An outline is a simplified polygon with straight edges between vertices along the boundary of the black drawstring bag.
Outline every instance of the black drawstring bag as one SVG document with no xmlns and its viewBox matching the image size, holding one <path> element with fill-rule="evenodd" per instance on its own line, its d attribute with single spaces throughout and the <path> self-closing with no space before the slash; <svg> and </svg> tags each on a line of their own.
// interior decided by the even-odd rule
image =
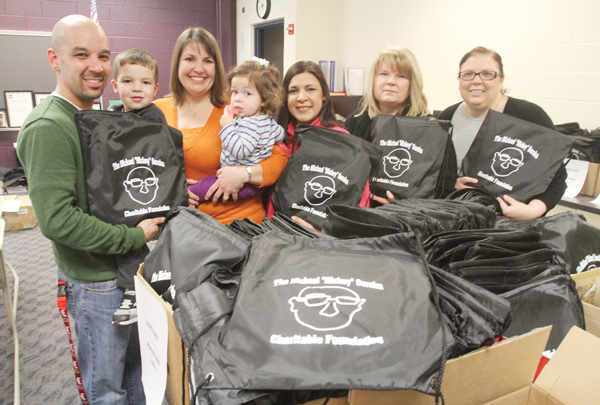
<svg viewBox="0 0 600 405">
<path fill-rule="evenodd" d="M 451 136 L 451 122 L 428 117 L 375 116 L 370 128 L 372 143 L 379 148 L 382 153 L 375 172 L 370 179 L 370 185 L 372 193 L 381 197 L 386 197 L 386 190 L 391 191 L 396 198 L 443 198 L 454 189 L 457 171 L 455 151 Z"/>
<path fill-rule="evenodd" d="M 297 125 L 295 136 L 299 136 L 299 149 L 292 156 L 276 184 L 272 198 L 274 209 L 289 217 L 299 216 L 320 230 L 326 217 L 326 206 L 333 204 L 342 204 L 358 207 L 372 168 L 378 160 L 379 152 L 374 146 L 359 138 L 345 133 L 327 128 L 305 125 Z"/>
<path fill-rule="evenodd" d="M 515 221 L 504 219 L 497 225 L 501 227 L 530 227 L 540 232 L 542 242 L 552 249 L 556 256 L 557 261 L 562 265 L 572 274 L 580 273 L 600 267 L 600 229 L 587 222 L 580 216 L 572 212 L 569 211 L 530 221 Z"/>
<path fill-rule="evenodd" d="M 502 335 L 510 323 L 511 317 L 511 313 L 510 304 L 504 299 L 474 284 L 443 270 L 439 269 L 434 266 L 430 266 L 431 271 L 438 289 L 446 291 L 459 299 L 473 311 L 477 313 L 488 322 L 495 335 L 494 338 L 499 337 Z M 489 343 L 489 341 L 480 341 L 479 346 Z"/>
<path fill-rule="evenodd" d="M 379 390 L 412 389 L 432 395 L 439 395 L 444 362 L 453 340 L 439 310 L 437 293 L 423 257 L 418 240 L 412 233 L 390 235 L 380 238 L 341 240 L 313 239 L 270 232 L 253 239 L 250 256 L 243 270 L 239 290 L 230 320 L 220 330 L 219 334 L 207 342 L 199 364 L 195 364 L 197 377 L 202 389 L 217 393 L 223 389 L 268 390 L 375 389 Z M 190 336 L 194 341 L 201 336 Z"/>
<path fill-rule="evenodd" d="M 385 211 L 389 208 L 394 207 L 405 212 L 411 211 L 416 212 L 420 212 L 430 217 L 435 219 L 442 225 L 443 231 L 457 230 L 462 229 L 485 228 L 491 227 L 495 222 L 496 216 L 495 212 L 482 205 L 468 202 L 462 202 L 440 199 L 423 199 L 409 198 L 407 199 L 394 199 L 388 204 L 377 208 Z"/>
<path fill-rule="evenodd" d="M 323 233 L 307 228 L 296 223 L 288 217 L 279 212 L 275 212 L 270 218 L 265 218 L 260 225 L 247 218 L 241 220 L 237 219 L 226 225 L 232 231 L 249 241 L 253 238 L 269 231 L 276 230 L 292 235 L 296 235 L 311 238 L 321 238 L 328 237 Z"/>
<path fill-rule="evenodd" d="M 465 256 L 467 252 L 479 243 L 513 242 L 520 243 L 532 243 L 539 242 L 540 238 L 539 232 L 510 229 L 493 229 L 464 230 L 452 231 L 440 233 L 432 236 L 424 241 L 424 248 L 427 253 L 428 262 L 431 264 L 443 269 L 448 270 L 451 264 L 465 260 Z"/>
<path fill-rule="evenodd" d="M 556 131 L 557 131 L 565 135 L 585 135 L 586 131 L 586 130 L 581 128 L 578 122 L 570 122 L 566 123 L 560 124 L 555 124 L 554 126 Z"/>
<path fill-rule="evenodd" d="M 468 187 L 456 190 L 455 190 L 446 196 L 446 199 L 453 201 L 469 202 L 476 203 L 480 204 L 491 209 L 496 213 L 502 215 L 502 210 L 500 206 L 498 201 L 490 193 L 483 189 L 477 188 Z"/>
<path fill-rule="evenodd" d="M 580 160 L 587 161 L 595 163 L 600 163 L 600 139 L 587 136 L 579 135 L 571 135 L 570 138 L 574 139 L 574 144 L 569 156 L 570 159 Z"/>
<path fill-rule="evenodd" d="M 240 237 L 210 216 L 194 208 L 188 207 L 180 207 L 169 214 L 163 230 L 154 248 L 146 258 L 144 266 L 144 274 L 146 279 L 158 294 L 164 294 L 172 283 L 174 291 L 178 294 L 182 291 L 189 291 L 214 276 L 215 271 L 236 272 L 240 271 L 249 246 L 249 242 Z M 237 286 L 227 282 L 229 293 L 232 297 L 237 290 Z"/>
<path fill-rule="evenodd" d="M 430 236 L 443 231 L 444 229 L 442 224 L 438 219 L 418 210 L 408 209 L 404 206 L 398 204 L 399 200 L 394 199 L 390 203 L 379 206 L 375 208 L 381 215 L 387 215 L 397 220 L 407 223 L 412 231 L 418 235 L 423 240 L 427 239 Z"/>
<path fill-rule="evenodd" d="M 178 206 L 188 205 L 188 199 L 183 158 L 182 136 L 180 132 L 162 123 L 150 121 L 133 113 L 89 110 L 77 112 L 75 118 L 80 137 L 89 210 L 91 214 L 111 224 L 123 224 L 134 227 L 143 219 L 167 215 L 168 211 Z"/>
<path fill-rule="evenodd" d="M 555 131 L 511 116 L 490 110 L 486 116 L 472 144 L 463 161 L 463 175 L 479 179 L 473 186 L 485 189 L 494 197 L 507 194 L 519 201 L 527 202 L 533 197 L 542 193 L 546 190 L 571 149 L 574 140 Z"/>
<path fill-rule="evenodd" d="M 553 266 L 522 285 L 503 294 L 500 295 L 511 303 L 513 314 L 513 320 L 505 333 L 507 337 L 516 336 L 530 331 L 538 327 L 552 325 L 552 330 L 547 344 L 546 349 L 556 349 L 573 325 L 585 329 L 585 323 L 582 305 L 576 290 L 575 282 L 564 268 L 557 266 Z"/>
<path fill-rule="evenodd" d="M 323 225 L 322 233 L 341 239 L 352 238 L 379 237 L 400 232 L 408 232 L 412 231 L 410 224 L 398 218 L 395 218 L 379 210 L 368 208 L 360 208 L 334 204 L 327 208 L 327 218 Z"/>
<path fill-rule="evenodd" d="M 569 159 L 582 160 L 600 164 L 600 134 L 598 129 L 591 131 L 581 128 L 578 122 L 569 122 L 569 123 L 559 124 L 555 125 L 555 130 L 563 134 L 571 136 L 574 141 L 573 147 L 568 157 Z"/>
</svg>

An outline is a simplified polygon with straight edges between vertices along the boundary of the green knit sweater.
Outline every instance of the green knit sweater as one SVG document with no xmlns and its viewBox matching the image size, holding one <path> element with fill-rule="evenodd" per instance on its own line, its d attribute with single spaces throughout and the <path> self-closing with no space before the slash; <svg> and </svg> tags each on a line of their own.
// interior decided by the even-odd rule
<svg viewBox="0 0 600 405">
<path fill-rule="evenodd" d="M 88 210 L 82 156 L 78 132 L 74 122 L 75 106 L 60 97 L 50 96 L 37 106 L 28 117 L 22 127 L 17 140 L 17 154 L 24 168 L 28 183 L 30 197 L 43 235 L 52 241 L 55 259 L 59 268 L 67 275 L 75 279 L 85 281 L 105 281 L 116 278 L 117 272 L 114 256 L 143 246 L 145 242 L 144 231 L 140 227 L 130 228 L 124 225 L 110 225 L 88 214 Z"/>
</svg>

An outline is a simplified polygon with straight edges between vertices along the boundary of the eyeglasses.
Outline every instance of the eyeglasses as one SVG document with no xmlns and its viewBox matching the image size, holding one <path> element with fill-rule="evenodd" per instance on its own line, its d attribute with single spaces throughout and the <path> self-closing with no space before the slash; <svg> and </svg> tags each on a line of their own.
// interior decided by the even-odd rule
<svg viewBox="0 0 600 405">
<path fill-rule="evenodd" d="M 145 185 L 147 187 L 157 185 L 158 179 L 154 177 L 152 178 L 148 178 L 143 180 L 138 178 L 136 178 L 129 180 L 124 181 L 129 184 L 131 187 L 136 188 L 140 188 Z"/>
<path fill-rule="evenodd" d="M 523 163 L 522 158 L 521 159 L 513 157 L 512 158 L 509 154 L 500 152 L 496 152 L 495 157 L 501 162 L 502 162 L 501 166 L 506 169 L 510 166 L 516 167 L 520 167 Z"/>
<path fill-rule="evenodd" d="M 408 158 L 400 158 L 396 156 L 385 156 L 384 159 L 385 159 L 392 165 L 394 165 L 394 168 L 397 169 L 402 166 L 407 166 L 411 164 L 412 160 Z"/>
<path fill-rule="evenodd" d="M 306 183 L 311 189 L 312 190 L 316 192 L 316 194 L 323 193 L 327 195 L 332 195 L 336 192 L 335 188 L 327 186 L 322 186 L 324 185 L 315 182 L 315 183 L 309 181 L 309 182 Z"/>
<path fill-rule="evenodd" d="M 486 81 L 490 81 L 494 79 L 499 76 L 503 76 L 504 74 L 493 71 L 484 71 L 480 72 L 466 71 L 461 71 L 458 76 L 461 80 L 468 81 L 472 81 L 478 75 L 480 76 L 481 80 Z"/>
<path fill-rule="evenodd" d="M 334 302 L 341 305 L 357 305 L 359 302 L 359 298 L 351 296 L 341 296 L 333 297 L 328 294 L 324 293 L 310 293 L 303 297 L 298 297 L 298 302 L 304 302 L 306 306 L 310 307 L 321 306 Z"/>
</svg>

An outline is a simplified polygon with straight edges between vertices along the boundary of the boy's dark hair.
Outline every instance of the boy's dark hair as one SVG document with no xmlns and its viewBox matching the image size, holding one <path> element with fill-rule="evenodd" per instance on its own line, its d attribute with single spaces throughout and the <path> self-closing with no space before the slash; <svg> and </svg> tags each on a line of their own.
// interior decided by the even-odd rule
<svg viewBox="0 0 600 405">
<path fill-rule="evenodd" d="M 135 48 L 131 48 L 119 53 L 115 59 L 113 70 L 113 77 L 116 82 L 119 75 L 119 69 L 126 64 L 140 65 L 153 71 L 155 84 L 158 83 L 158 69 L 157 62 L 151 54 L 141 49 Z"/>
<path fill-rule="evenodd" d="M 227 76 L 228 83 L 231 88 L 231 82 L 234 77 L 247 77 L 249 83 L 253 84 L 256 88 L 263 104 L 260 110 L 269 116 L 273 117 L 282 103 L 282 89 L 279 83 L 280 77 L 278 69 L 273 65 L 264 66 L 256 61 L 251 60 L 243 63 L 233 68 Z"/>
</svg>

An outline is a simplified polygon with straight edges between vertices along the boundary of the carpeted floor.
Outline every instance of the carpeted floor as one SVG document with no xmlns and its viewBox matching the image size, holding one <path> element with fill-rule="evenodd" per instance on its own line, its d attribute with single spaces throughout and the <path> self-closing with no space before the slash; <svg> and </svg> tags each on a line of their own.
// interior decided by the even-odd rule
<svg viewBox="0 0 600 405">
<path fill-rule="evenodd" d="M 20 279 L 17 314 L 17 324 L 20 347 L 20 368 L 21 404 L 75 404 L 77 400 L 77 392 L 66 332 L 56 306 L 56 268 L 50 243 L 37 227 L 29 230 L 5 231 L 3 247 L 6 261 L 10 263 L 17 273 Z M 6 309 L 3 296 L 0 300 L 0 404 L 13 404 L 13 383 L 14 349 L 12 333 L 8 322 Z M 13 281 L 12 273 L 8 272 L 12 291 Z"/>
</svg>

